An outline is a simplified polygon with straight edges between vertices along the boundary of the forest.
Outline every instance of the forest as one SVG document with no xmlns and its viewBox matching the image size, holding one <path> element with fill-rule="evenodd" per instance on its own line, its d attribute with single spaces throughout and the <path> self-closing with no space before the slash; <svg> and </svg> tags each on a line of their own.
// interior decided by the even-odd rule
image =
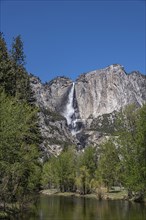
<svg viewBox="0 0 146 220">
<path fill-rule="evenodd" d="M 9 51 L 2 33 L 0 35 L 0 119 L 1 123 L 0 128 L 0 211 L 9 212 L 23 210 L 27 205 L 33 201 L 40 190 L 45 189 L 57 189 L 61 192 L 78 192 L 82 195 L 93 193 L 97 193 L 102 200 L 102 194 L 101 189 L 104 185 L 109 191 L 112 186 L 117 186 L 124 187 L 127 191 L 127 196 L 130 199 L 137 195 L 142 202 L 146 194 L 146 104 L 139 108 L 136 105 L 132 104 L 119 112 L 116 126 L 118 129 L 101 144 L 95 147 L 91 146 L 87 147 L 81 152 L 77 152 L 75 146 L 66 146 L 58 157 L 52 157 L 42 163 L 41 158 L 40 146 L 42 139 L 39 127 L 39 122 L 38 113 L 40 109 L 36 107 L 34 98 L 31 89 L 29 79 L 30 75 L 25 68 L 25 56 L 23 48 L 23 42 L 20 35 L 14 38 L 12 42 L 11 50 Z"/>
<path fill-rule="evenodd" d="M 53 188 L 51 187 L 59 188 L 60 192 L 73 191 L 78 191 L 79 193 L 84 195 L 88 193 L 95 192 L 93 193 L 99 192 L 100 197 L 101 189 L 104 185 L 108 190 L 113 186 L 121 186 L 127 189 L 127 192 L 130 199 L 136 195 L 143 201 L 146 189 L 146 118 L 146 105 L 139 109 L 137 109 L 135 105 L 130 105 L 125 108 L 123 112 L 120 112 L 117 121 L 118 129 L 114 134 L 101 144 L 96 147 L 89 146 L 85 148 L 83 152 L 79 153 L 71 146 L 66 149 L 60 154 L 58 158 L 54 157 L 44 164 L 41 183 L 45 187 Z"/>
</svg>

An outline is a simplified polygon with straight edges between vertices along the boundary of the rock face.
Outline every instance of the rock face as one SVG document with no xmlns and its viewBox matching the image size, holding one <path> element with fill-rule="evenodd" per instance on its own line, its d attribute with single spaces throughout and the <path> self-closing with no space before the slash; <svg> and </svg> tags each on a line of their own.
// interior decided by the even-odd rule
<svg viewBox="0 0 146 220">
<path fill-rule="evenodd" d="M 31 86 L 36 100 L 36 104 L 41 108 L 39 115 L 40 119 L 40 127 L 44 141 L 42 147 L 44 149 L 48 152 L 59 154 L 63 147 L 63 144 L 66 143 L 82 145 L 84 147 L 89 144 L 96 144 L 101 141 L 107 132 L 108 134 L 108 129 L 111 130 L 115 119 L 116 112 L 125 106 L 134 103 L 140 107 L 146 100 L 146 76 L 136 71 L 129 74 L 126 74 L 123 67 L 117 63 L 104 69 L 94 71 L 80 75 L 78 79 L 73 83 L 69 78 L 63 77 L 58 77 L 51 81 L 43 85 L 37 77 L 31 77 Z"/>
<path fill-rule="evenodd" d="M 62 77 L 58 77 L 45 84 L 42 84 L 40 80 L 40 79 L 37 78 L 33 76 L 30 79 L 31 86 L 34 93 L 34 97 L 36 98 L 36 103 L 39 107 L 40 106 L 48 108 L 53 111 L 59 112 L 63 112 L 64 108 L 66 104 L 69 91 L 72 85 L 72 81 L 68 78 Z"/>
<path fill-rule="evenodd" d="M 69 130 L 65 117 L 63 117 L 59 112 L 63 112 L 66 104 L 69 91 L 71 86 L 72 86 L 72 82 L 69 79 L 60 77 L 55 79 L 48 83 L 44 84 L 42 84 L 40 80 L 33 76 L 30 78 L 30 82 L 33 93 L 34 93 L 35 103 L 39 108 L 40 109 L 39 116 L 39 122 L 40 130 L 42 135 L 43 141 L 40 147 L 41 147 L 42 153 L 42 158 L 44 161 L 46 157 L 50 157 L 51 155 L 58 156 L 64 147 L 75 144 L 76 146 L 77 141 L 72 135 Z"/>
<path fill-rule="evenodd" d="M 116 110 L 117 111 L 122 107 L 131 103 L 135 103 L 141 106 L 143 102 L 146 101 L 146 77 L 137 72 L 134 72 L 129 75 L 126 74 L 122 66 L 115 64 L 117 65 L 112 65 L 102 70 L 93 71 L 79 77 L 75 86 L 77 101 L 81 119 L 85 120 L 89 118 L 95 118 L 100 115 L 107 114 L 111 113 Z"/>
</svg>

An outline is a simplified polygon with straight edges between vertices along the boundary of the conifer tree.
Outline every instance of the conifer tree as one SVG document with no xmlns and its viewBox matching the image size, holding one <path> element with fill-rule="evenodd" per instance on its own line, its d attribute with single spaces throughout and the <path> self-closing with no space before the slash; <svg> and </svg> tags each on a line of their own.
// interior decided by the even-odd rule
<svg viewBox="0 0 146 220">
<path fill-rule="evenodd" d="M 19 35 L 13 39 L 11 53 L 11 59 L 13 63 L 13 65 L 15 72 L 15 83 L 16 91 L 15 95 L 18 99 L 22 100 L 26 100 L 26 101 L 30 102 L 32 98 L 32 92 L 30 87 L 29 76 L 27 72 L 26 73 L 25 64 L 26 63 L 25 61 L 26 55 L 25 57 L 23 46 L 23 42 L 20 35 Z"/>
<path fill-rule="evenodd" d="M 6 43 L 2 32 L 0 32 L 0 60 L 2 61 L 6 60 L 7 62 L 8 58 L 8 53 Z"/>
<path fill-rule="evenodd" d="M 15 89 L 16 91 L 15 84 L 15 72 L 14 67 L 9 55 L 6 43 L 4 37 L 2 33 L 0 33 L 0 89 L 5 91 L 8 94 L 14 96 L 15 94 Z"/>
<path fill-rule="evenodd" d="M 11 52 L 12 59 L 13 59 L 16 64 L 17 65 L 23 67 L 24 67 L 25 63 L 25 57 L 23 47 L 23 43 L 21 37 L 21 35 L 18 35 L 17 37 L 13 39 L 12 47 Z"/>
</svg>

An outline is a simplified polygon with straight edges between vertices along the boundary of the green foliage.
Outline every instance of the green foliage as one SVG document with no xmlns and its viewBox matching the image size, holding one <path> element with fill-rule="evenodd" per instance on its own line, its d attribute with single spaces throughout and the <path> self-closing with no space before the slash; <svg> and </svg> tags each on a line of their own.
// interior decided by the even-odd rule
<svg viewBox="0 0 146 220">
<path fill-rule="evenodd" d="M 37 110 L 32 108 L 28 104 L 24 103 L 19 103 L 15 98 L 9 97 L 4 93 L 0 93 L 0 103 L 1 101 L 0 110 L 0 119 L 1 123 L 0 132 L 0 140 L 1 138 L 0 147 L 0 202 L 7 203 L 19 202 L 22 206 L 34 191 L 38 190 L 39 185 L 40 171 L 40 166 L 38 160 L 39 154 L 38 149 L 38 145 L 40 137 L 37 124 L 36 117 Z"/>
<path fill-rule="evenodd" d="M 16 65 L 20 66 L 24 66 L 25 64 L 25 57 L 23 49 L 23 43 L 20 35 L 17 36 L 17 37 L 13 39 L 11 54 L 11 56 L 13 60 L 16 64 Z"/>
<path fill-rule="evenodd" d="M 96 149 L 92 147 L 86 147 L 84 153 L 78 156 L 78 169 L 76 177 L 76 184 L 77 188 L 80 192 L 82 194 L 90 193 L 92 189 L 92 185 L 91 183 L 95 177 L 95 172 L 97 168 L 97 158 Z"/>
<path fill-rule="evenodd" d="M 0 156 L 0 206 L 3 206 L 5 210 L 10 204 L 14 205 L 16 204 L 22 207 L 25 203 L 29 201 L 33 194 L 35 192 L 39 189 L 40 185 L 40 181 L 41 167 L 39 163 L 39 146 L 41 139 L 38 126 L 38 119 L 37 115 L 38 111 L 36 108 L 30 106 L 32 99 L 32 93 L 30 88 L 29 77 L 24 67 L 25 60 L 24 59 L 23 44 L 20 36 L 15 38 L 12 46 L 12 50 L 11 55 L 8 51 L 6 43 L 4 38 L 2 34 L 0 34 L 0 104 L 1 102 L 0 109 Z"/>
<path fill-rule="evenodd" d="M 115 136 L 111 137 L 105 142 L 99 145 L 97 149 L 92 147 L 86 147 L 84 151 L 76 154 L 73 150 L 71 156 L 67 150 L 61 153 L 61 155 L 57 158 L 52 158 L 44 167 L 44 172 L 42 180 L 44 179 L 45 183 L 49 186 L 53 187 L 57 186 L 61 191 L 76 190 L 83 194 L 94 192 L 97 192 L 98 196 L 101 197 L 102 186 L 106 186 L 108 190 L 114 185 L 124 186 L 129 191 L 136 193 L 140 193 L 140 195 L 144 195 L 146 188 L 146 119 L 146 104 L 137 110 L 137 107 L 133 105 L 128 106 L 122 111 L 121 111 L 117 117 L 116 126 L 116 131 Z M 73 187 L 68 187 L 71 185 Z"/>
<path fill-rule="evenodd" d="M 105 143 L 100 146 L 99 153 L 100 157 L 98 163 L 97 178 L 101 177 L 103 183 L 110 187 L 116 183 L 120 183 L 130 191 L 128 192 L 133 192 L 143 194 L 146 190 L 146 130 L 146 103 L 139 109 L 133 104 L 128 106 L 120 112 L 116 122 L 118 128 L 114 138 L 111 139 Z"/>
<path fill-rule="evenodd" d="M 0 90 L 5 90 L 6 93 L 12 95 L 16 94 L 15 93 L 15 73 L 13 65 L 13 62 L 11 60 L 8 52 L 6 43 L 4 38 L 2 34 L 0 34 Z"/>
<path fill-rule="evenodd" d="M 86 167 L 88 170 L 89 174 L 91 177 L 92 179 L 94 176 L 95 171 L 97 168 L 97 158 L 96 149 L 90 146 L 86 148 L 85 149 L 85 150 L 83 154 L 81 154 L 79 160 L 80 166 L 86 166 Z"/>
<path fill-rule="evenodd" d="M 120 162 L 118 149 L 114 143 L 115 142 L 111 139 L 106 142 L 100 145 L 99 151 L 99 155 L 98 168 L 97 175 L 98 179 L 101 178 L 102 182 L 103 183 L 107 186 L 108 190 L 111 186 L 118 184 L 120 181 Z"/>
<path fill-rule="evenodd" d="M 24 67 L 24 58 L 25 58 L 23 50 L 23 44 L 21 40 L 21 37 L 19 36 L 15 38 L 12 47 L 12 54 L 9 54 L 8 52 L 6 43 L 2 34 L 0 36 L 0 85 L 0 91 L 4 90 L 6 94 L 17 97 L 17 99 L 30 102 L 31 100 L 32 92 L 30 86 L 29 77 Z"/>
<path fill-rule="evenodd" d="M 146 180 L 145 182 L 146 176 L 146 105 L 144 105 L 139 109 L 136 108 L 136 106 L 132 105 L 126 108 L 123 112 L 121 118 L 121 129 L 119 133 L 118 143 L 120 147 L 120 152 L 122 160 L 121 161 L 123 168 L 123 182 L 128 189 L 132 191 L 136 191 L 144 192 L 146 189 Z"/>
<path fill-rule="evenodd" d="M 3 33 L 0 32 L 0 60 L 6 60 L 7 62 L 8 58 L 8 53 L 6 43 L 4 38 Z"/>
<path fill-rule="evenodd" d="M 91 147 L 90 147 L 84 150 L 86 151 L 80 155 L 77 155 L 76 150 L 75 152 L 74 148 L 68 146 L 68 147 L 64 148 L 64 151 L 56 158 L 57 157 L 52 157 L 48 162 L 44 164 L 43 170 L 42 181 L 44 188 L 49 187 L 49 188 L 54 187 L 55 187 L 59 188 L 61 192 L 72 191 L 76 189 L 82 194 L 90 193 L 91 189 L 91 182 L 93 183 L 94 174 L 97 167 L 97 161 L 95 149 Z"/>
<path fill-rule="evenodd" d="M 86 194 L 90 192 L 90 178 L 89 171 L 86 166 L 82 165 L 79 169 L 76 177 L 76 183 L 77 189 L 80 193 L 81 194 L 85 195 Z"/>
<path fill-rule="evenodd" d="M 61 192 L 71 191 L 74 189 L 75 173 L 75 156 L 74 149 L 71 148 L 73 147 L 71 147 L 64 151 L 56 158 L 55 157 L 51 158 L 48 162 L 44 164 L 43 170 L 42 181 L 43 186 L 46 187 L 46 186 L 53 187 L 55 186 L 59 188 Z"/>
<path fill-rule="evenodd" d="M 42 177 L 41 179 L 41 183 L 44 188 L 49 188 L 56 187 L 57 189 L 57 182 L 58 182 L 54 172 L 54 167 L 56 162 L 56 158 L 52 157 L 49 161 L 50 162 L 46 162 L 43 167 Z"/>
</svg>

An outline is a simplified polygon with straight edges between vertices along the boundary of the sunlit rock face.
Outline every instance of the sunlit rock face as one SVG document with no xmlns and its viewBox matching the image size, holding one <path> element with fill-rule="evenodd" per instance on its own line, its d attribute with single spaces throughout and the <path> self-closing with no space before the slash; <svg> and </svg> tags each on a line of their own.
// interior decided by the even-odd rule
<svg viewBox="0 0 146 220">
<path fill-rule="evenodd" d="M 57 77 L 54 79 L 44 84 L 43 85 L 39 79 L 35 77 L 31 77 L 30 82 L 31 80 L 31 86 L 34 93 L 34 97 L 36 98 L 36 103 L 40 106 L 46 107 L 53 111 L 62 112 L 64 109 L 65 104 L 66 104 L 69 91 L 72 84 L 72 82 L 69 78 L 63 77 Z"/>
<path fill-rule="evenodd" d="M 107 114 L 111 113 L 116 110 L 117 111 L 122 107 L 131 103 L 135 103 L 138 105 L 142 105 L 143 102 L 146 101 L 146 77 L 137 72 L 134 72 L 129 75 L 125 73 L 124 68 L 120 65 L 116 64 L 100 70 L 96 70 L 80 76 L 77 80 L 76 87 L 75 86 L 76 95 L 80 116 L 82 120 L 86 120 L 88 118 L 95 118 L 100 115 Z"/>
<path fill-rule="evenodd" d="M 135 71 L 130 74 L 126 74 L 123 67 L 118 64 L 114 64 L 104 69 L 98 70 L 93 71 L 85 74 L 80 75 L 76 81 L 73 87 L 73 82 L 69 79 L 65 77 L 58 77 L 51 81 L 43 85 L 37 78 L 31 78 L 32 86 L 38 104 L 47 107 L 52 110 L 59 112 L 63 115 L 67 109 L 66 108 L 71 90 L 73 91 L 72 95 L 73 101 L 77 105 L 73 107 L 78 109 L 79 115 L 82 120 L 86 120 L 88 118 L 95 118 L 100 115 L 107 114 L 111 113 L 116 110 L 117 111 L 122 107 L 129 104 L 134 103 L 140 106 L 146 101 L 146 77 L 138 72 Z M 69 109 L 72 105 L 71 102 Z M 71 110 L 74 111 L 74 109 Z"/>
<path fill-rule="evenodd" d="M 40 146 L 40 147 L 42 151 L 42 159 L 44 160 L 52 155 L 57 156 L 60 154 L 64 147 L 72 145 L 76 145 L 77 142 L 75 138 L 73 137 L 67 124 L 66 118 L 63 115 L 64 110 L 68 99 L 68 95 L 70 91 L 72 84 L 71 80 L 68 79 L 63 77 L 58 77 L 55 79 L 47 83 L 43 84 L 41 82 L 37 77 L 33 76 L 30 79 L 31 89 L 32 87 L 33 96 L 35 99 L 35 103 L 39 108 L 39 114 L 38 112 L 39 120 L 39 126 L 42 137 L 42 142 Z"/>
<path fill-rule="evenodd" d="M 44 140 L 42 149 L 49 149 L 48 152 L 56 152 L 57 156 L 61 151 L 65 143 L 81 145 L 84 147 L 88 145 L 95 145 L 102 140 L 104 135 L 113 130 L 113 125 L 116 118 L 116 112 L 127 105 L 134 103 L 139 106 L 146 102 L 146 76 L 136 71 L 129 74 L 127 74 L 122 66 L 118 64 L 115 64 L 103 69 L 92 71 L 88 73 L 80 75 L 78 79 L 73 83 L 69 78 L 63 77 L 58 77 L 47 83 L 43 84 L 41 82 L 38 78 L 34 77 L 30 78 L 31 85 L 35 100 L 36 105 L 40 107 L 40 111 L 39 115 L 40 119 L 40 129 Z"/>
</svg>

